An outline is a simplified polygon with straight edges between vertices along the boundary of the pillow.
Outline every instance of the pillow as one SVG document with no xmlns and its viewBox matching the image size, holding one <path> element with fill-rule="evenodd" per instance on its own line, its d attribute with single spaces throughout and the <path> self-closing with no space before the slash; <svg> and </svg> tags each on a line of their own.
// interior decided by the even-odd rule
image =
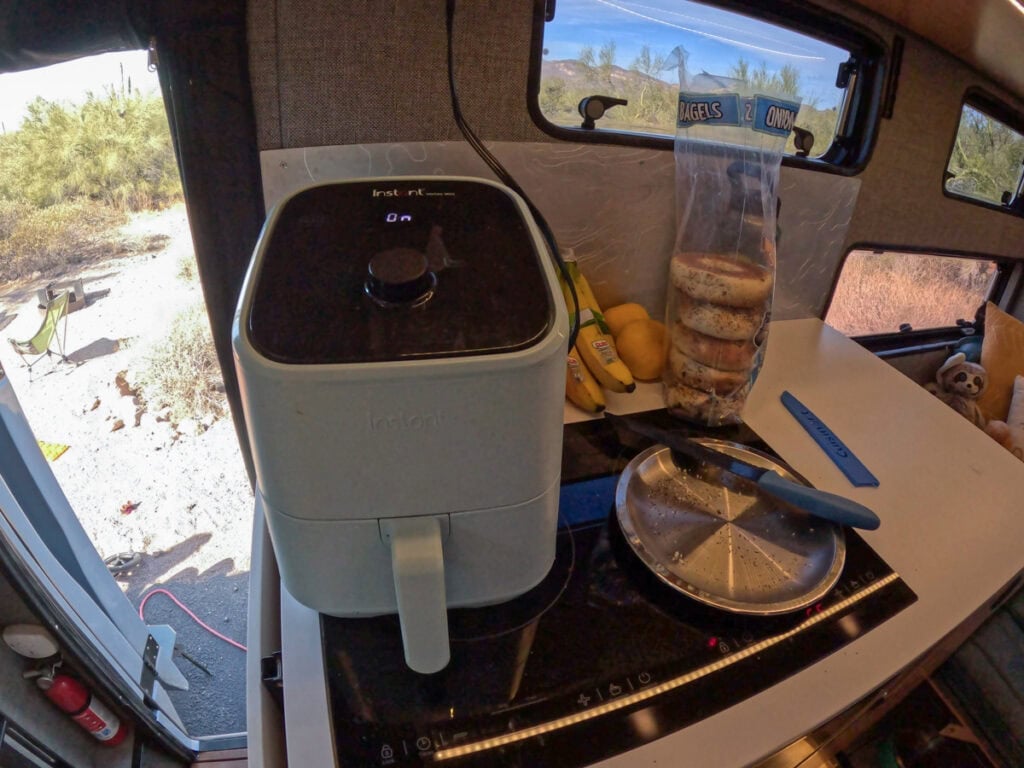
<svg viewBox="0 0 1024 768">
<path fill-rule="evenodd" d="M 990 421 L 985 427 L 985 431 L 1019 459 L 1024 461 L 1024 376 L 1018 375 L 1014 380 L 1013 393 L 1008 416 L 1005 422 L 998 420 Z"/>
<path fill-rule="evenodd" d="M 1013 381 L 1011 400 L 1006 420 L 1011 426 L 1024 428 L 1024 375 L 1017 375 Z"/>
<path fill-rule="evenodd" d="M 977 401 L 985 420 L 1006 420 L 1013 390 L 1014 379 L 1019 374 L 1024 375 L 1024 323 L 999 309 L 992 302 L 988 302 L 986 308 L 981 363 L 988 373 L 989 381 L 986 389 Z"/>
</svg>

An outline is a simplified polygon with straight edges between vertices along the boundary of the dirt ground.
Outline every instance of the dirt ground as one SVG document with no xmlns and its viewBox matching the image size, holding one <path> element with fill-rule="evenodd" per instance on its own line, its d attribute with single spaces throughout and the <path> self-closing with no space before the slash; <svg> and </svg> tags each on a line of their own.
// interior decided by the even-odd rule
<svg viewBox="0 0 1024 768">
<path fill-rule="evenodd" d="M 180 205 L 166 211 L 134 215 L 122 234 L 158 248 L 60 275 L 58 285 L 76 278 L 84 280 L 86 305 L 68 316 L 65 347 L 70 364 L 41 360 L 31 376 L 9 344 L 2 342 L 0 359 L 39 440 L 70 446 L 51 466 L 84 527 L 102 557 L 132 550 L 156 557 L 175 549 L 176 569 L 160 576 L 162 582 L 187 569 L 233 574 L 248 571 L 253 498 L 230 417 L 207 423 L 187 421 L 175 425 L 152 406 L 138 405 L 130 391 L 154 344 L 164 338 L 175 315 L 202 298 L 198 281 L 184 279 L 178 274 L 193 252 L 184 206 Z M 40 276 L 0 288 L 0 332 L 6 338 L 27 339 L 37 330 L 41 317 L 34 292 L 54 277 Z M 132 591 L 139 595 L 150 585 L 132 584 Z M 189 541 L 188 553 L 180 550 Z"/>
<path fill-rule="evenodd" d="M 67 451 L 49 464 L 102 558 L 131 551 L 142 554 L 137 565 L 115 577 L 129 600 L 136 606 L 155 587 L 167 588 L 202 619 L 227 637 L 245 643 L 253 499 L 230 415 L 216 421 L 171 423 L 155 406 L 137 403 L 132 390 L 153 346 L 165 338 L 176 314 L 202 299 L 198 282 L 180 277 L 183 263 L 195 265 L 184 206 L 165 211 L 135 215 L 120 234 L 141 247 L 131 255 L 55 276 L 42 275 L 0 287 L 0 359 L 38 440 L 69 446 Z M 144 606 L 147 623 L 172 625 L 177 633 L 175 658 L 190 684 L 190 690 L 170 694 L 188 732 L 195 737 L 245 731 L 245 654 L 200 628 L 164 595 L 157 595 Z M 78 278 L 84 281 L 86 304 L 68 316 L 65 347 L 70 363 L 42 359 L 30 374 L 6 340 L 31 338 L 41 322 L 35 292 L 56 278 L 58 286 Z"/>
</svg>

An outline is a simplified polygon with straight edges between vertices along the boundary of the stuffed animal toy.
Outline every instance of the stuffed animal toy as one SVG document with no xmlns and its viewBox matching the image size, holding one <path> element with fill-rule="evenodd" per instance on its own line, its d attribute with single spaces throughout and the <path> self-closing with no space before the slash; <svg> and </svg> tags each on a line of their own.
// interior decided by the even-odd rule
<svg viewBox="0 0 1024 768">
<path fill-rule="evenodd" d="M 936 373 L 936 382 L 927 384 L 925 388 L 977 426 L 984 428 L 985 420 L 977 403 L 977 399 L 987 386 L 988 377 L 984 368 L 979 364 L 967 362 L 965 353 L 956 353 L 948 358 Z"/>
<path fill-rule="evenodd" d="M 1024 376 L 1017 375 L 1014 382 L 1012 398 L 1006 422 L 992 419 L 985 427 L 985 431 L 1010 451 L 1020 460 L 1024 461 Z"/>
</svg>

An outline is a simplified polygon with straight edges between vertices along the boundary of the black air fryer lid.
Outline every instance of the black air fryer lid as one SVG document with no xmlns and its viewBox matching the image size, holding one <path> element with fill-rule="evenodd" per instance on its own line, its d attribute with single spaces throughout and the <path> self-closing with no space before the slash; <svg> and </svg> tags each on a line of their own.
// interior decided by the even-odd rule
<svg viewBox="0 0 1024 768">
<path fill-rule="evenodd" d="M 343 183 L 310 188 L 289 199 L 262 237 L 264 252 L 248 321 L 252 345 L 268 359 L 295 364 L 376 362 L 510 352 L 536 344 L 549 332 L 554 316 L 551 294 L 534 241 L 518 207 L 504 190 L 484 183 L 437 179 Z"/>
</svg>

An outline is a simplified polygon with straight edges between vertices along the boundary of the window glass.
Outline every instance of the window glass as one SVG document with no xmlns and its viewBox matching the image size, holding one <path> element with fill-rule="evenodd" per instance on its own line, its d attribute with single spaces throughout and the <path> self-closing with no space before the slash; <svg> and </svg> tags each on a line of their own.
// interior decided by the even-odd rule
<svg viewBox="0 0 1024 768">
<path fill-rule="evenodd" d="M 989 297 L 997 272 L 997 264 L 993 260 L 889 251 L 855 250 L 847 256 L 825 318 L 828 324 L 850 336 L 856 336 L 957 326 L 959 321 L 973 321 L 977 310 Z"/>
<path fill-rule="evenodd" d="M 580 128 L 579 101 L 586 96 L 603 95 L 628 100 L 628 104 L 613 107 L 595 124 L 598 130 L 613 130 L 669 136 L 674 136 L 679 87 L 676 48 L 685 49 L 691 89 L 709 90 L 738 88 L 767 89 L 802 99 L 797 125 L 814 133 L 815 141 L 810 156 L 822 156 L 831 144 L 847 90 L 836 87 L 838 67 L 851 57 L 848 51 L 794 31 L 747 16 L 683 0 L 558 0 L 554 19 L 545 27 L 539 102 L 542 115 L 555 126 Z M 792 135 L 786 152 L 795 153 Z"/>
<path fill-rule="evenodd" d="M 945 188 L 950 193 L 998 204 L 1010 204 L 1019 187 L 1022 164 L 1024 160 L 1024 135 L 969 104 L 964 104 L 956 137 L 947 168 Z"/>
</svg>

